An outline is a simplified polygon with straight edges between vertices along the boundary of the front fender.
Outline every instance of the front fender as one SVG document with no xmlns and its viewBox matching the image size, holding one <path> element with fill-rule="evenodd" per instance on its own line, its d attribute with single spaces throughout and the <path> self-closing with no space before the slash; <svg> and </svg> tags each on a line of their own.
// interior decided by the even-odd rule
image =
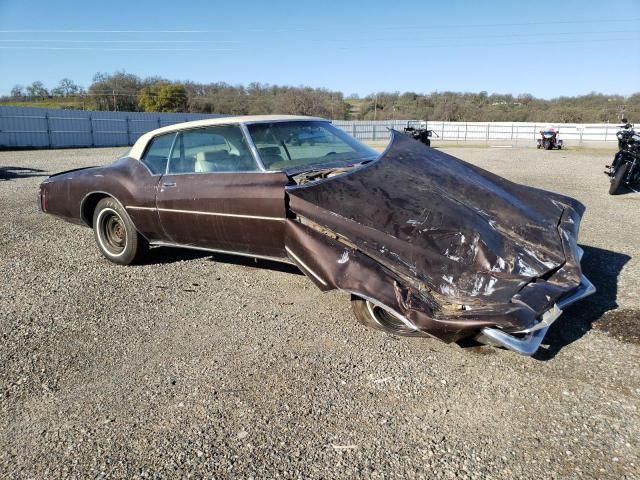
<svg viewBox="0 0 640 480">
<path fill-rule="evenodd" d="M 287 219 L 285 227 L 285 247 L 291 260 L 323 291 L 339 289 L 376 302 L 403 316 L 415 327 L 416 331 L 433 336 L 449 342 L 473 335 L 486 326 L 500 325 L 507 328 L 525 328 L 533 323 L 536 313 L 522 305 L 495 305 L 491 308 L 479 308 L 475 310 L 453 310 L 438 304 L 427 292 L 420 292 L 411 286 L 398 275 L 380 264 L 353 246 L 336 236 L 318 231 L 293 219 Z"/>
</svg>

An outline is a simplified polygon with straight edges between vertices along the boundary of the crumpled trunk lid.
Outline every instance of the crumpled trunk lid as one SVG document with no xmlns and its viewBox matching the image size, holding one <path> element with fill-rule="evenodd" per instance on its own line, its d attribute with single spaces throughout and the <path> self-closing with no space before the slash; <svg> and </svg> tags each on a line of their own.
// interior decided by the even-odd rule
<svg viewBox="0 0 640 480">
<path fill-rule="evenodd" d="M 584 207 L 573 199 L 541 190 L 516 184 L 440 151 L 429 148 L 395 131 L 390 145 L 377 161 L 338 176 L 287 189 L 291 211 L 345 237 L 364 253 L 396 272 L 414 279 L 451 302 L 473 305 L 507 301 L 532 279 L 547 275 L 564 265 L 565 257 L 558 227 L 563 211 L 569 207 L 582 214 Z"/>
</svg>

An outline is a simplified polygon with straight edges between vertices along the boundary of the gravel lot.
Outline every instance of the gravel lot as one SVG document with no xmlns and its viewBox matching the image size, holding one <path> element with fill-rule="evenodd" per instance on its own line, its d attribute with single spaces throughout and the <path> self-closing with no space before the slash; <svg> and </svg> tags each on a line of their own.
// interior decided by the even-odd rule
<svg viewBox="0 0 640 480">
<path fill-rule="evenodd" d="M 640 478 L 640 347 L 637 343 L 640 306 L 640 194 L 609 197 L 602 166 L 613 156 L 609 150 L 539 151 L 534 149 L 446 148 L 451 153 L 511 179 L 577 197 L 588 206 L 580 241 L 585 247 L 584 269 L 600 292 L 568 310 L 552 328 L 539 354 L 534 359 L 487 347 L 463 348 L 426 339 L 399 338 L 363 328 L 352 317 L 347 295 L 336 292 L 321 294 L 308 279 L 285 266 L 163 248 L 153 249 L 148 264 L 128 268 L 110 264 L 98 254 L 91 231 L 37 212 L 35 200 L 38 183 L 50 172 L 109 162 L 123 149 L 0 152 L 0 270 L 3 282 L 0 291 L 0 478 L 113 477 L 322 478 Z"/>
</svg>

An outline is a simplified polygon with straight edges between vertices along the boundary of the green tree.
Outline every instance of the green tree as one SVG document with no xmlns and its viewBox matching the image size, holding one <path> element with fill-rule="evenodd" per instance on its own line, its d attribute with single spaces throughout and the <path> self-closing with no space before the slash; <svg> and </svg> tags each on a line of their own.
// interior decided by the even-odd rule
<svg viewBox="0 0 640 480">
<path fill-rule="evenodd" d="M 187 110 L 188 97 L 186 88 L 180 84 L 161 81 L 145 87 L 140 91 L 138 103 L 142 110 L 148 112 L 183 112 Z"/>
</svg>

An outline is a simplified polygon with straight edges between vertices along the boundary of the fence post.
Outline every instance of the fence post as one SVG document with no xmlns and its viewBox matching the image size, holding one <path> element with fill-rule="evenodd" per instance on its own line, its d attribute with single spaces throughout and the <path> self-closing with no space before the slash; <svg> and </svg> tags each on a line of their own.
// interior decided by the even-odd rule
<svg viewBox="0 0 640 480">
<path fill-rule="evenodd" d="M 352 121 L 352 135 L 354 138 L 358 138 L 356 136 L 356 126 L 355 121 Z"/>
<path fill-rule="evenodd" d="M 48 140 L 48 145 L 50 149 L 53 145 L 52 144 L 52 140 L 50 124 L 49 115 L 48 113 L 45 113 L 46 125 L 46 129 Z"/>
<path fill-rule="evenodd" d="M 466 143 L 467 139 L 468 125 L 468 122 L 465 122 L 465 129 L 464 140 Z"/>
<path fill-rule="evenodd" d="M 161 126 L 161 118 L 159 117 L 157 118 L 158 128 L 162 127 Z"/>
<path fill-rule="evenodd" d="M 128 145 L 130 145 L 132 144 L 131 140 L 130 123 L 130 119 L 127 115 L 127 117 L 125 117 L 126 126 L 127 140 Z"/>
<path fill-rule="evenodd" d="M 94 147 L 95 147 L 95 141 L 93 125 L 92 119 L 92 115 L 90 113 L 88 117 L 89 123 L 89 127 L 91 139 L 91 146 Z"/>
<path fill-rule="evenodd" d="M 374 121 L 373 125 L 372 140 L 375 141 L 376 139 L 376 125 Z"/>
</svg>

